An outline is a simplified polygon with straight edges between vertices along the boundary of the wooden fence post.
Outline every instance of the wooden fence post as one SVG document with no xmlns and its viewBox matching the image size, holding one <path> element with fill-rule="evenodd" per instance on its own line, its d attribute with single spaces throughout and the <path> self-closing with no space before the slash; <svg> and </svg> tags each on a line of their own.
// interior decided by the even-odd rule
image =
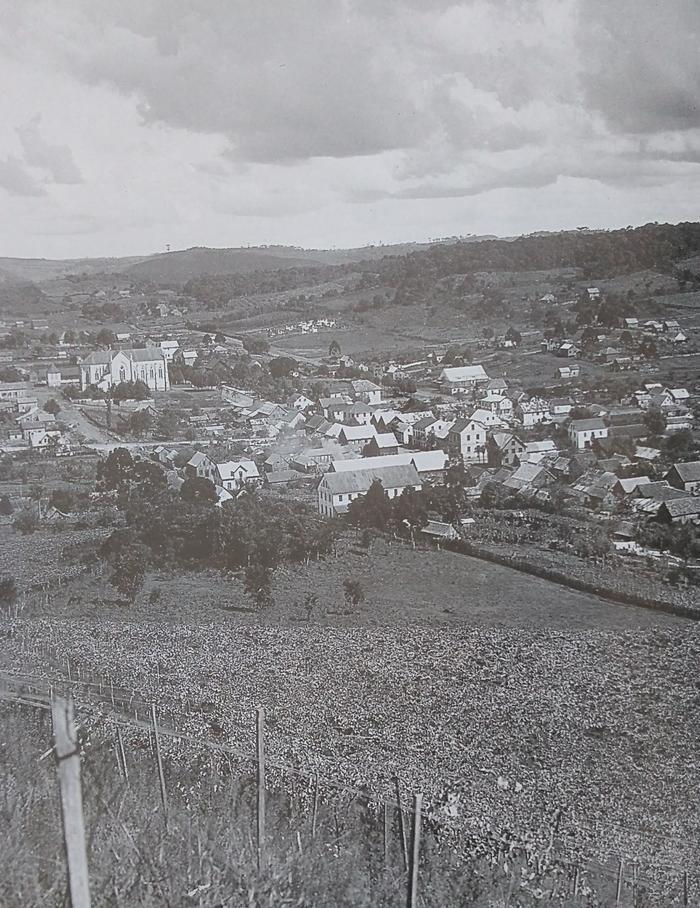
<svg viewBox="0 0 700 908">
<path fill-rule="evenodd" d="M 160 787 L 160 791 L 166 828 L 168 824 L 167 793 L 166 791 L 159 737 L 157 723 L 155 703 L 151 703 L 151 713 L 155 743 L 155 749 L 159 779 Z"/>
<path fill-rule="evenodd" d="M 687 907 L 689 903 L 688 900 L 688 875 L 687 871 L 683 871 L 683 905 Z"/>
<path fill-rule="evenodd" d="M 257 715 L 256 730 L 257 760 L 257 859 L 258 871 L 262 868 L 265 858 L 265 760 L 264 737 L 264 711 L 261 707 L 256 710 Z"/>
<path fill-rule="evenodd" d="M 617 905 L 620 902 L 622 885 L 623 873 L 623 859 L 620 857 L 617 877 L 616 896 L 615 900 Z"/>
<path fill-rule="evenodd" d="M 316 837 L 317 820 L 318 812 L 319 788 L 319 777 L 317 772 L 315 776 L 314 792 L 312 814 L 312 838 Z"/>
<path fill-rule="evenodd" d="M 389 859 L 389 809 L 388 804 L 385 800 L 383 803 L 383 846 L 384 864 L 385 868 L 388 867 Z"/>
<path fill-rule="evenodd" d="M 121 763 L 124 780 L 128 782 L 128 769 L 126 761 L 125 751 L 122 738 L 121 729 L 119 725 L 117 725 L 117 736 L 119 752 L 121 757 Z"/>
<path fill-rule="evenodd" d="M 58 776 L 60 791 L 64 841 L 68 873 L 71 908 L 90 908 L 89 878 L 87 862 L 80 776 L 80 759 L 73 716 L 73 702 L 70 696 L 68 699 L 56 698 L 51 701 L 51 711 L 55 752 L 58 766 Z"/>
<path fill-rule="evenodd" d="M 400 842 L 402 847 L 403 864 L 404 870 L 408 870 L 408 851 L 402 804 L 400 787 L 398 777 L 394 775 L 394 783 L 398 809 L 398 818 Z"/>
<path fill-rule="evenodd" d="M 411 861 L 408 886 L 407 901 L 407 908 L 416 908 L 418 896 L 418 876 L 420 853 L 422 800 L 422 793 L 418 793 L 414 795 L 414 811 L 412 841 Z"/>
</svg>

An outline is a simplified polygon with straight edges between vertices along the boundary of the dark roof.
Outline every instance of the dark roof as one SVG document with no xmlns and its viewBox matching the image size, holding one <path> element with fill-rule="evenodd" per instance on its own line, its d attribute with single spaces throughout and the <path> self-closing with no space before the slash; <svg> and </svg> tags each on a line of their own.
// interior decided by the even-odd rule
<svg viewBox="0 0 700 908">
<path fill-rule="evenodd" d="M 646 437 L 649 433 L 648 427 L 640 423 L 636 424 L 615 425 L 611 426 L 609 431 L 611 436 L 616 437 L 622 437 L 641 438 Z"/>
<path fill-rule="evenodd" d="M 679 477 L 683 482 L 700 482 L 700 461 L 693 461 L 690 462 L 674 464 L 673 468 Z"/>
<path fill-rule="evenodd" d="M 696 496 L 689 496 L 687 497 L 667 500 L 662 503 L 661 508 L 667 512 L 671 518 L 686 516 L 691 516 L 700 515 L 700 498 Z"/>
<path fill-rule="evenodd" d="M 303 477 L 299 472 L 292 470 L 282 470 L 265 473 L 264 477 L 265 481 L 269 484 L 285 483 L 295 480 L 302 479 Z"/>
<path fill-rule="evenodd" d="M 605 428 L 605 423 L 602 418 L 591 418 L 587 419 L 580 419 L 572 420 L 570 426 L 575 431 L 588 431 L 597 430 Z"/>
</svg>

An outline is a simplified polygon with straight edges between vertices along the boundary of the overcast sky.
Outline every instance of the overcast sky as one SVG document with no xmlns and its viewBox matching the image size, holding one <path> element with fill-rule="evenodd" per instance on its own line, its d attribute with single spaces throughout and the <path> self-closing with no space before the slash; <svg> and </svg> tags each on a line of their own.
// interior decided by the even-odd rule
<svg viewBox="0 0 700 908">
<path fill-rule="evenodd" d="M 0 0 L 0 255 L 52 257 L 140 254 L 196 245 L 230 246 L 278 243 L 322 247 L 416 240 L 471 233 L 507 234 L 582 226 L 600 227 L 700 219 L 700 0 L 221 0 Z"/>
</svg>

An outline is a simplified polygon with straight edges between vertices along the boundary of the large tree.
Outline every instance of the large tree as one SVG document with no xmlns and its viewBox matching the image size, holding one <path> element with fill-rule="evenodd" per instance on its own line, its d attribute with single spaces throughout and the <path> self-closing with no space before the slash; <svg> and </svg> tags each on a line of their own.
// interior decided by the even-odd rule
<svg viewBox="0 0 700 908">
<path fill-rule="evenodd" d="M 134 543 L 121 549 L 119 557 L 115 559 L 114 568 L 109 579 L 114 588 L 129 601 L 133 603 L 144 584 L 148 565 L 148 550 L 141 544 Z"/>
</svg>

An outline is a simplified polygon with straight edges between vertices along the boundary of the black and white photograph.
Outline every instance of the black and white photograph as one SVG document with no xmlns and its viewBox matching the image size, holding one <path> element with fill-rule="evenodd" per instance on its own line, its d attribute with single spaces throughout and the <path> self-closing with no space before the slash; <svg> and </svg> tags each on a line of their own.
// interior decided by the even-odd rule
<svg viewBox="0 0 700 908">
<path fill-rule="evenodd" d="M 19 908 L 700 908 L 700 1 L 676 0 L 0 0 L 0 907 Z"/>
</svg>

